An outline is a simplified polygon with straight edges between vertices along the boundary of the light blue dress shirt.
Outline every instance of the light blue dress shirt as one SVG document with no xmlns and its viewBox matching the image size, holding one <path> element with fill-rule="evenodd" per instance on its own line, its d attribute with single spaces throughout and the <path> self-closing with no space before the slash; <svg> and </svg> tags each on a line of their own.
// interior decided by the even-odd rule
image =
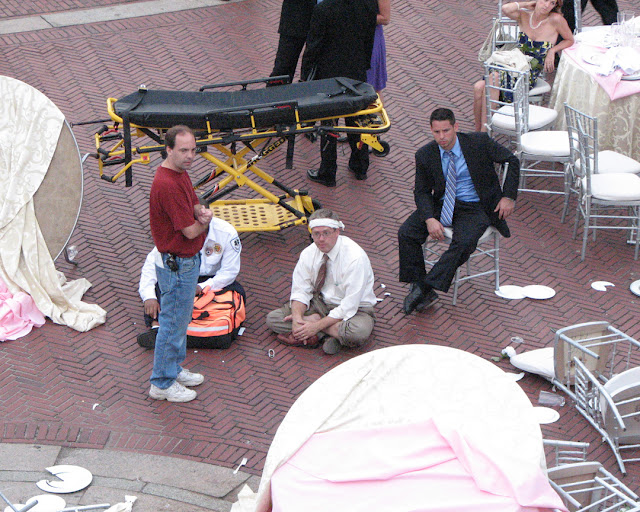
<svg viewBox="0 0 640 512">
<path fill-rule="evenodd" d="M 472 181 L 460 144 L 459 140 L 456 136 L 456 141 L 452 150 L 454 157 L 457 178 L 456 185 L 456 199 L 467 202 L 479 202 L 479 198 Z M 448 171 L 449 159 L 444 149 L 439 147 L 444 176 L 446 181 Z"/>
</svg>

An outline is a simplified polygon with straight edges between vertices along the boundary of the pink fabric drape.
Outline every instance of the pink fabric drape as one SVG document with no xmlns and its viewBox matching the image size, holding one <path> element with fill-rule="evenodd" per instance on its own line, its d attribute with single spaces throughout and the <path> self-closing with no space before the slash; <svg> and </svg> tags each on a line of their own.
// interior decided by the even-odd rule
<svg viewBox="0 0 640 512">
<path fill-rule="evenodd" d="M 602 76 L 597 73 L 598 67 L 591 65 L 585 63 L 580 56 L 577 44 L 562 51 L 569 58 L 579 67 L 591 76 L 605 91 L 612 101 L 613 100 L 640 93 L 640 81 L 625 81 L 621 80 L 622 72 L 617 70 L 607 76 Z M 602 48 L 602 54 L 607 50 Z"/>
<path fill-rule="evenodd" d="M 43 315 L 36 306 L 32 298 L 27 294 L 23 292 L 19 292 L 14 295 L 7 288 L 4 282 L 0 278 L 0 341 L 15 340 L 29 333 L 33 327 L 40 327 L 45 323 L 45 319 Z"/>
<path fill-rule="evenodd" d="M 344 510 L 352 512 L 384 511 L 401 510 L 440 512 L 529 512 L 555 509 L 566 510 L 542 470 L 538 467 L 535 475 L 524 475 L 516 450 L 504 446 L 507 456 L 488 453 L 451 429 L 437 426 L 437 421 L 430 420 L 421 423 L 372 429 L 346 430 L 314 434 L 297 453 L 274 473 L 271 483 L 273 512 Z"/>
</svg>

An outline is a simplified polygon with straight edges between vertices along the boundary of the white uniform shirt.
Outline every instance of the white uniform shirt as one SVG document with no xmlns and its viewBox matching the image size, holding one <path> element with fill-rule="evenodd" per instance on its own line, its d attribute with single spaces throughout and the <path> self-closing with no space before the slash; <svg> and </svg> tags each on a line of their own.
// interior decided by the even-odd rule
<svg viewBox="0 0 640 512">
<path fill-rule="evenodd" d="M 356 313 L 359 307 L 373 307 L 377 302 L 373 290 L 374 276 L 368 256 L 359 245 L 346 236 L 339 236 L 335 246 L 328 254 L 327 270 L 325 282 L 321 291 L 325 303 L 339 305 L 330 311 L 328 316 L 345 321 L 353 317 Z M 323 254 L 314 243 L 302 251 L 293 273 L 291 299 L 309 305 L 313 292 L 314 283 L 322 261 Z"/>
<path fill-rule="evenodd" d="M 208 286 L 213 290 L 222 289 L 235 281 L 240 269 L 241 242 L 234 227 L 226 221 L 214 217 L 210 223 L 208 233 L 201 251 L 201 257 L 200 276 L 214 276 L 199 285 L 203 288 Z M 139 289 L 140 295 L 143 301 L 150 299 L 156 299 L 155 286 L 157 281 L 156 270 L 156 265 L 162 266 L 162 257 L 155 247 L 148 255 L 142 268 Z"/>
</svg>

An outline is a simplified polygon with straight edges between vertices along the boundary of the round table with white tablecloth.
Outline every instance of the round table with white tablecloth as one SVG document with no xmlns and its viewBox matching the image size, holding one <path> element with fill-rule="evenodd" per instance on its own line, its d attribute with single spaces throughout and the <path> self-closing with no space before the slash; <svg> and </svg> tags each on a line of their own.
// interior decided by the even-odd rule
<svg viewBox="0 0 640 512">
<path fill-rule="evenodd" d="M 514 379 L 494 364 L 470 353 L 448 347 L 428 345 L 409 345 L 385 348 L 361 355 L 338 366 L 313 383 L 291 407 L 271 444 L 257 496 L 246 491 L 232 510 L 266 512 L 342 510 L 356 511 L 387 510 L 455 511 L 530 512 L 564 507 L 545 477 L 542 438 L 534 407 Z"/>
<path fill-rule="evenodd" d="M 550 107 L 555 109 L 559 114 L 556 123 L 556 129 L 562 130 L 566 129 L 564 102 L 584 113 L 598 119 L 599 150 L 613 150 L 619 152 L 636 160 L 640 160 L 640 82 L 619 82 L 622 87 L 637 87 L 638 92 L 612 100 L 605 90 L 593 77 L 596 68 L 584 62 L 580 55 L 589 49 L 588 45 L 578 44 L 573 47 L 574 52 L 564 51 L 557 70 L 550 98 Z"/>
</svg>

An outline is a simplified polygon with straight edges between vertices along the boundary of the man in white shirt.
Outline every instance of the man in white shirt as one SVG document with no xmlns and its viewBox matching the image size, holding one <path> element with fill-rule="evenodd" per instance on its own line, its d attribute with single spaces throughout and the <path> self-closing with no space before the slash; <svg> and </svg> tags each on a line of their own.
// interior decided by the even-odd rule
<svg viewBox="0 0 640 512">
<path fill-rule="evenodd" d="M 208 287 L 212 290 L 232 289 L 237 291 L 245 298 L 245 291 L 236 279 L 240 269 L 240 257 L 242 246 L 236 230 L 232 225 L 221 219 L 214 217 L 210 222 L 208 233 L 201 251 L 201 259 L 199 283 L 196 289 L 196 295 L 200 294 L 204 288 Z M 157 334 L 158 316 L 160 309 L 157 287 L 156 264 L 161 261 L 161 256 L 155 246 L 148 255 L 142 268 L 139 286 L 139 294 L 144 303 L 145 323 L 150 330 L 138 336 L 138 343 L 142 346 L 152 349 Z"/>
<path fill-rule="evenodd" d="M 266 320 L 268 327 L 278 334 L 278 341 L 287 345 L 314 348 L 322 341 L 324 353 L 335 354 L 343 347 L 358 347 L 365 343 L 372 331 L 375 319 L 373 308 L 377 301 L 373 291 L 374 277 L 369 259 L 364 250 L 350 238 L 340 235 L 340 229 L 344 229 L 344 225 L 335 213 L 327 209 L 321 209 L 314 212 L 308 219 L 314 243 L 302 251 L 293 273 L 290 302 L 282 307 L 269 313 Z"/>
</svg>

